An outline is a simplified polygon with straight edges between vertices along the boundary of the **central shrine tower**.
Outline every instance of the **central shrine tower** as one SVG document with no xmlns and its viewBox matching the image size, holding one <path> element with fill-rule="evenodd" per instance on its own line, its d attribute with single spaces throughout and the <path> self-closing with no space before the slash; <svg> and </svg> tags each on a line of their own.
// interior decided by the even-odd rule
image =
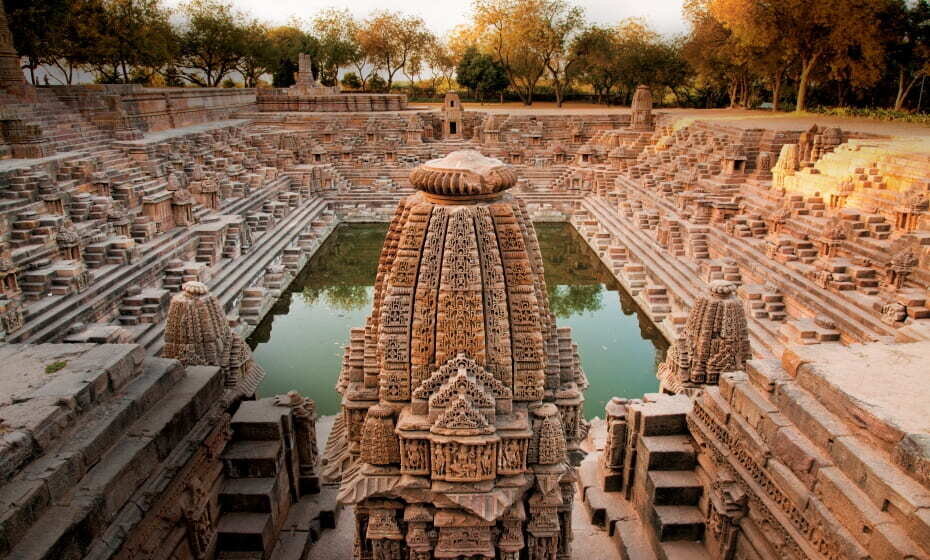
<svg viewBox="0 0 930 560">
<path fill-rule="evenodd" d="M 570 558 L 571 512 L 575 474 L 568 457 L 577 457 L 586 426 L 582 417 L 583 390 L 588 386 L 568 329 L 558 329 L 549 308 L 539 243 L 523 202 L 505 193 L 518 179 L 512 167 L 468 149 L 426 163 L 413 170 L 409 178 L 419 192 L 401 201 L 392 221 L 380 257 L 372 312 L 363 330 L 354 330 L 337 387 L 343 396 L 341 418 L 336 422 L 344 438 L 331 438 L 328 461 L 342 465 L 340 502 L 356 506 L 356 559 L 486 558 L 548 560 Z"/>
</svg>

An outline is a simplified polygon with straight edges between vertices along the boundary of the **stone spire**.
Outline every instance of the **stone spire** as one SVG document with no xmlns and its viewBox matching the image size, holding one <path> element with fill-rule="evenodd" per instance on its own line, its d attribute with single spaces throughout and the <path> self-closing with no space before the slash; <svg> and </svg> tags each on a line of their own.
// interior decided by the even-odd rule
<svg viewBox="0 0 930 560">
<path fill-rule="evenodd" d="M 715 280 L 710 283 L 707 293 L 696 300 L 690 312 L 686 323 L 678 338 L 670 348 L 664 362 L 659 366 L 657 374 L 663 390 L 674 392 L 689 392 L 706 384 L 717 384 L 720 374 L 727 372 L 742 370 L 751 355 L 746 318 L 741 301 L 735 295 L 736 287 L 733 283 L 723 280 Z"/>
<path fill-rule="evenodd" d="M 230 329 L 223 309 L 216 297 L 210 294 L 208 288 L 201 282 L 192 281 L 184 284 L 181 292 L 173 297 L 169 307 L 165 328 L 165 343 L 161 353 L 162 357 L 176 359 L 188 366 L 213 366 L 222 368 L 227 389 L 227 399 L 232 400 L 242 397 L 252 397 L 265 374 L 261 367 L 255 362 L 248 346 L 241 337 Z"/>
<path fill-rule="evenodd" d="M 7 20 L 6 10 L 2 7 L 4 3 L 0 0 L 0 88 L 13 95 L 29 100 L 35 100 L 35 89 L 25 81 L 20 64 L 20 58 L 13 46 L 12 35 Z"/>
<path fill-rule="evenodd" d="M 363 336 L 352 337 L 340 385 L 347 444 L 334 445 L 352 455 L 343 474 L 340 501 L 356 505 L 358 557 L 401 558 L 390 540 L 402 537 L 398 531 L 376 532 L 372 524 L 398 526 L 399 521 L 417 518 L 417 524 L 404 526 L 406 543 L 417 543 L 418 558 L 453 558 L 500 551 L 500 558 L 547 558 L 540 550 L 570 556 L 569 536 L 573 471 L 568 458 L 576 456 L 584 427 L 581 411 L 586 380 L 568 331 L 557 329 L 549 308 L 538 241 L 523 202 L 506 193 L 517 181 L 515 170 L 498 160 L 467 149 L 427 162 L 412 171 L 410 181 L 419 192 L 401 201 L 386 237 L 375 284 L 374 305 Z M 437 534 L 436 541 L 424 541 L 416 536 L 426 530 Z M 341 460 L 327 452 L 328 465 Z M 525 503 L 531 504 L 528 517 L 523 510 Z"/>
<path fill-rule="evenodd" d="M 630 128 L 633 130 L 647 131 L 653 129 L 652 104 L 652 100 L 651 91 L 647 85 L 640 85 L 636 87 L 631 106 L 631 121 Z"/>
</svg>

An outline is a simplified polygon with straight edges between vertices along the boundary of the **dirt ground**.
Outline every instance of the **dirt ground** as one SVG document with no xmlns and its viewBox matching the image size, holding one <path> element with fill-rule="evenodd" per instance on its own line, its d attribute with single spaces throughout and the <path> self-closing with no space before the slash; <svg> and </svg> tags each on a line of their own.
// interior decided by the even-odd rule
<svg viewBox="0 0 930 560">
<path fill-rule="evenodd" d="M 782 130 L 803 130 L 814 124 L 839 127 L 843 129 L 884 136 L 930 138 L 930 127 L 920 124 L 889 121 L 856 117 L 840 117 L 828 116 L 812 113 L 789 113 L 764 110 L 726 109 L 656 108 L 653 112 L 672 114 L 688 120 L 708 120 L 724 122 L 729 125 L 744 128 L 762 128 Z M 561 109 L 557 107 L 554 102 L 536 102 L 530 107 L 518 102 L 495 103 L 491 102 L 483 104 L 465 102 L 463 106 L 465 110 L 480 111 L 494 113 L 509 113 L 523 111 L 535 113 L 540 115 L 610 113 L 629 113 L 630 107 L 607 106 L 583 102 L 566 102 Z M 439 108 L 442 104 L 434 103 L 419 103 L 411 102 L 408 108 Z"/>
</svg>

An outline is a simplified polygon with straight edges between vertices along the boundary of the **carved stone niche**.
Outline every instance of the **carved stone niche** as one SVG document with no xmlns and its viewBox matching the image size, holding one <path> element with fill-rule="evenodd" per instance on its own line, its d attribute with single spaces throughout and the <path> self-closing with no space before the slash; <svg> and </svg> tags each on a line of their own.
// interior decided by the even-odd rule
<svg viewBox="0 0 930 560">
<path fill-rule="evenodd" d="M 449 482 L 475 482 L 496 479 L 497 449 L 499 438 L 495 436 L 487 438 L 473 438 L 466 440 L 447 438 L 437 439 L 431 443 L 431 465 L 432 469 L 431 476 L 433 480 L 443 480 Z"/>
<path fill-rule="evenodd" d="M 459 510 L 440 510 L 435 514 L 434 523 L 438 530 L 438 537 L 434 557 L 438 559 L 481 556 L 491 558 L 495 557 L 494 543 L 492 537 L 493 523 Z"/>
<path fill-rule="evenodd" d="M 502 438 L 499 448 L 498 455 L 498 474 L 503 475 L 513 475 L 520 474 L 526 471 L 526 461 L 529 439 L 516 437 L 514 438 Z"/>
<path fill-rule="evenodd" d="M 407 527 L 406 536 L 406 543 L 410 560 L 428 560 L 432 558 L 433 541 L 431 530 L 435 513 L 433 508 L 425 505 L 415 504 L 405 508 L 403 519 Z"/>
<path fill-rule="evenodd" d="M 430 475 L 430 440 L 423 438 L 408 438 L 401 436 L 400 441 L 401 469 L 402 474 L 419 475 Z"/>
<path fill-rule="evenodd" d="M 404 509 L 400 503 L 390 500 L 370 500 L 356 508 L 357 535 L 364 535 L 364 539 L 356 541 L 356 556 L 373 560 L 402 560 L 402 552 L 404 541 L 404 536 L 398 521 L 398 514 Z"/>
</svg>

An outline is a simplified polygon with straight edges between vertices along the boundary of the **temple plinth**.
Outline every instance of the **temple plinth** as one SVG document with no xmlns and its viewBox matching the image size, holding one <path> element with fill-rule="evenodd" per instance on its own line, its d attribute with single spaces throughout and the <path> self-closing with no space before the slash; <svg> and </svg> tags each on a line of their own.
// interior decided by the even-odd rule
<svg viewBox="0 0 930 560">
<path fill-rule="evenodd" d="M 560 336 L 549 308 L 538 241 L 523 202 L 506 194 L 518 179 L 513 168 L 468 149 L 425 163 L 412 171 L 410 180 L 419 192 L 400 202 L 382 249 L 372 311 L 363 336 L 353 336 L 340 379 L 349 456 L 345 461 L 339 500 L 356 506 L 356 558 L 561 558 L 570 556 L 573 467 L 569 462 L 586 430 L 580 412 L 587 381 L 576 360 L 560 360 L 558 355 L 574 355 L 570 337 Z"/>
</svg>

